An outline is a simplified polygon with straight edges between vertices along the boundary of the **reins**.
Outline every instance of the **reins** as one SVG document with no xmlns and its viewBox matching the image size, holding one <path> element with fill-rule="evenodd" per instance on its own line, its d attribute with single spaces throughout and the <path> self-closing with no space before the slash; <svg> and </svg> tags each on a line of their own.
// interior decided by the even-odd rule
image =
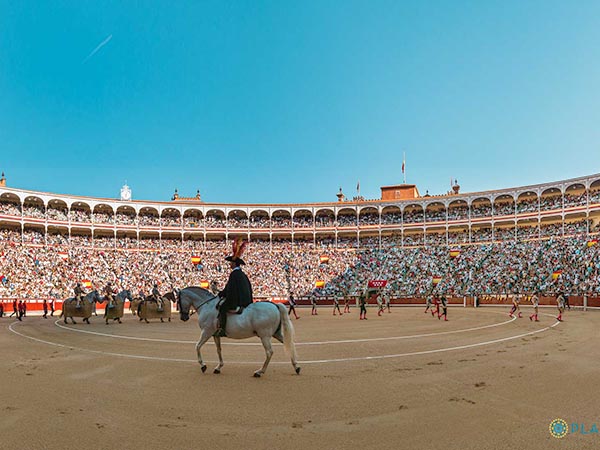
<svg viewBox="0 0 600 450">
<path fill-rule="evenodd" d="M 216 295 L 206 300 L 199 305 L 197 306 L 196 307 L 193 301 L 191 305 L 192 307 L 193 305 L 196 310 L 197 311 L 203 306 L 208 303 L 218 298 L 218 296 Z M 178 302 L 181 308 L 181 300 L 179 296 L 178 297 Z"/>
<path fill-rule="evenodd" d="M 206 304 L 218 298 L 218 296 L 216 295 L 211 298 L 207 300 L 202 303 L 197 307 L 196 306 L 197 311 L 199 309 Z"/>
</svg>

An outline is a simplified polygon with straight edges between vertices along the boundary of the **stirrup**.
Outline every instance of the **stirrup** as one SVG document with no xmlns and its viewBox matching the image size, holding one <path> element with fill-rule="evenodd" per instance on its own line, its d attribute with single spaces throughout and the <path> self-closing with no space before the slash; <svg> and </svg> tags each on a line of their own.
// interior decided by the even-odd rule
<svg viewBox="0 0 600 450">
<path fill-rule="evenodd" d="M 227 337 L 227 335 L 225 329 L 220 328 L 218 329 L 217 329 L 213 335 L 215 337 Z"/>
</svg>

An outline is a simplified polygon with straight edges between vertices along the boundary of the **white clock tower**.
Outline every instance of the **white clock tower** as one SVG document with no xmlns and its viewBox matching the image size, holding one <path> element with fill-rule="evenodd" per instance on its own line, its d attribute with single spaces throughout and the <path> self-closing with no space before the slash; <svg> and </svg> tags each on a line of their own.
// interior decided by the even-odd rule
<svg viewBox="0 0 600 450">
<path fill-rule="evenodd" d="M 123 201 L 130 201 L 132 196 L 132 192 L 128 185 L 125 183 L 121 189 L 120 194 L 120 199 Z"/>
</svg>

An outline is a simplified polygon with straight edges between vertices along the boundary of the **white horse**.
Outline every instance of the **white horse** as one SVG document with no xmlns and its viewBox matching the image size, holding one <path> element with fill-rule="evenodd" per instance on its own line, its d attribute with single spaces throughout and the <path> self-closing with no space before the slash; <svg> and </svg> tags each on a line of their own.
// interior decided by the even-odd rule
<svg viewBox="0 0 600 450">
<path fill-rule="evenodd" d="M 294 341 L 294 328 L 283 305 L 267 302 L 258 302 L 247 306 L 241 314 L 230 314 L 227 320 L 226 329 L 227 337 L 234 339 L 245 339 L 257 336 L 261 339 L 266 355 L 266 359 L 261 369 L 254 372 L 254 377 L 259 377 L 265 373 L 273 353 L 271 341 L 272 336 L 283 344 L 290 356 L 296 374 L 300 373 L 300 367 L 298 366 Z M 198 323 L 201 330 L 201 336 L 196 346 L 197 356 L 202 372 L 206 372 L 206 366 L 203 361 L 201 353 L 201 348 L 217 330 L 217 305 L 219 298 L 207 290 L 197 287 L 188 287 L 179 291 L 177 295 L 181 320 L 188 321 L 191 306 L 198 312 Z M 219 360 L 219 364 L 214 370 L 214 374 L 219 374 L 224 364 L 221 349 L 221 337 L 214 337 Z"/>
</svg>

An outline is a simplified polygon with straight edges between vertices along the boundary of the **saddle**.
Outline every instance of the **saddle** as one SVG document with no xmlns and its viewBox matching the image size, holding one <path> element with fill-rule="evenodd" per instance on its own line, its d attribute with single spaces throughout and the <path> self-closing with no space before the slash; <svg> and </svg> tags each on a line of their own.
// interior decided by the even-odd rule
<svg viewBox="0 0 600 450">
<path fill-rule="evenodd" d="M 238 306 L 236 309 L 232 310 L 228 310 L 227 313 L 229 315 L 237 315 L 242 314 L 245 308 L 241 306 Z"/>
</svg>

